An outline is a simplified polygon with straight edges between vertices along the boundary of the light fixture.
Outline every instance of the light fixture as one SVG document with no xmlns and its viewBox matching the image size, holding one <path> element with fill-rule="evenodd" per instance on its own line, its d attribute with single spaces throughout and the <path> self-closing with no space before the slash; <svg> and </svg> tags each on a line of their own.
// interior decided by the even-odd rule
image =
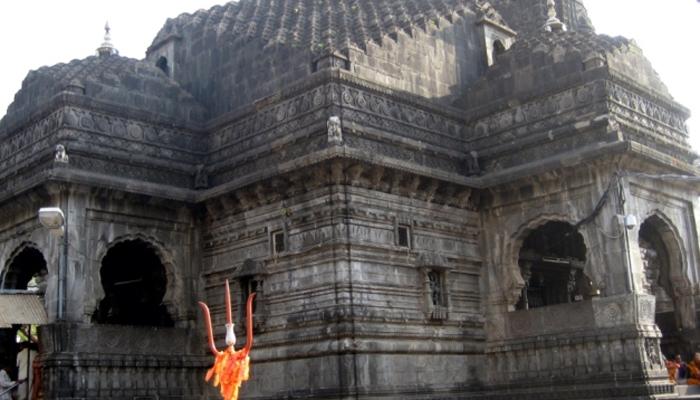
<svg viewBox="0 0 700 400">
<path fill-rule="evenodd" d="M 54 207 L 45 207 L 40 209 L 38 213 L 40 223 L 49 230 L 51 234 L 57 237 L 62 237 L 64 233 L 65 217 L 63 212 L 60 208 Z"/>
</svg>

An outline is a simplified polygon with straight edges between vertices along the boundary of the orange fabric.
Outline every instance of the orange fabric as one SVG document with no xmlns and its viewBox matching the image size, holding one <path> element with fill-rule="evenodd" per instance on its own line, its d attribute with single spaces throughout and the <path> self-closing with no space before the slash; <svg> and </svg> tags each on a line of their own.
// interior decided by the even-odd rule
<svg viewBox="0 0 700 400">
<path fill-rule="evenodd" d="M 244 349 L 236 352 L 232 346 L 226 350 L 218 353 L 213 367 L 207 373 L 205 379 L 207 382 L 214 378 L 212 383 L 214 387 L 219 386 L 221 394 L 224 400 L 237 400 L 239 389 L 242 383 L 250 378 L 249 369 L 250 360 Z"/>
<path fill-rule="evenodd" d="M 681 367 L 678 363 L 673 360 L 668 360 L 670 361 L 666 361 L 666 367 L 669 375 L 669 379 L 672 383 L 676 383 L 676 378 L 678 370 Z"/>
<path fill-rule="evenodd" d="M 31 390 L 31 399 L 33 400 L 40 399 L 41 397 L 42 388 L 41 365 L 36 363 L 33 366 L 33 378 Z"/>
<path fill-rule="evenodd" d="M 691 362 L 687 364 L 688 374 L 688 380 L 687 384 L 690 385 L 700 385 L 700 366 L 696 364 L 695 360 Z"/>
</svg>

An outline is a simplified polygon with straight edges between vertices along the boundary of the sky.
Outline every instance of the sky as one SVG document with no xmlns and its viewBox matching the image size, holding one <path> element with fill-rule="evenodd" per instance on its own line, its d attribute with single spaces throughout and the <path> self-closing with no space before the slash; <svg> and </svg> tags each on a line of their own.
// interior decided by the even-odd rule
<svg viewBox="0 0 700 400">
<path fill-rule="evenodd" d="M 2 60 L 0 74 L 0 116 L 4 114 L 27 73 L 32 69 L 93 55 L 102 41 L 104 24 L 108 19 L 112 29 L 112 40 L 121 55 L 140 59 L 167 18 L 220 4 L 226 0 L 0 0 L 0 56 Z M 696 0 L 584 0 L 592 20 L 598 32 L 615 36 L 620 35 L 635 39 L 665 83 L 676 100 L 690 109 L 695 116 L 689 121 L 690 141 L 696 151 L 700 152 L 700 66 L 700 3 Z"/>
</svg>

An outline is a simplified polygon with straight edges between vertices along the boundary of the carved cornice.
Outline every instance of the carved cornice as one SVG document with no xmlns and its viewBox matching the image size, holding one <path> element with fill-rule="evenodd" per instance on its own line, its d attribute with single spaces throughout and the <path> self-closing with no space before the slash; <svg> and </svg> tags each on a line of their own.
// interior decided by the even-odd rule
<svg viewBox="0 0 700 400">
<path fill-rule="evenodd" d="M 476 120 L 471 124 L 474 134 L 473 140 L 482 140 L 493 137 L 508 131 L 518 131 L 518 136 L 529 136 L 534 130 L 540 131 L 562 126 L 566 123 L 557 117 L 564 113 L 569 113 L 598 102 L 605 100 L 605 86 L 603 81 L 596 81 L 572 87 L 546 97 L 538 98 Z M 572 121 L 576 114 L 572 114 Z"/>
<path fill-rule="evenodd" d="M 642 121 L 628 125 L 647 129 L 647 135 L 658 130 L 670 144 L 684 137 L 682 116 L 644 98 L 613 82 L 601 80 L 563 90 L 545 99 L 538 99 L 483 118 L 465 128 L 464 121 L 448 110 L 439 110 L 426 101 L 400 97 L 400 94 L 358 79 L 345 71 L 333 69 L 313 74 L 309 80 L 291 85 L 278 96 L 265 99 L 239 118 L 213 132 L 209 143 L 195 131 L 158 125 L 71 106 L 60 109 L 11 136 L 7 136 L 0 152 L 0 167 L 8 174 L 17 174 L 12 165 L 28 165 L 29 160 L 45 156 L 44 151 L 54 145 L 51 136 L 55 133 L 75 142 L 92 144 L 135 160 L 154 160 L 154 173 L 164 168 L 178 176 L 143 177 L 138 187 L 150 193 L 159 193 L 169 197 L 166 187 L 194 187 L 195 176 L 207 175 L 210 188 L 197 191 L 178 192 L 174 197 L 203 201 L 272 177 L 336 158 L 354 160 L 362 164 L 373 164 L 374 177 L 362 179 L 378 180 L 379 167 L 414 175 L 413 181 L 436 179 L 465 188 L 479 188 L 498 184 L 547 169 L 560 168 L 568 163 L 567 158 L 588 154 L 585 146 L 569 152 L 551 151 L 552 157 L 486 174 L 478 178 L 466 176 L 460 157 L 471 146 L 492 146 L 492 150 L 478 156 L 495 159 L 514 145 L 494 143 L 500 139 L 514 141 L 509 135 L 522 135 L 533 149 L 559 131 L 571 136 L 580 128 L 590 132 L 594 128 L 589 121 L 577 121 L 577 114 L 594 106 L 610 104 L 625 121 Z M 54 175 L 88 184 L 89 176 L 113 189 L 122 185 L 119 177 L 107 177 L 113 171 L 106 160 L 101 168 L 83 163 L 79 157 L 68 169 L 82 166 L 90 172 Z M 332 115 L 341 115 L 343 143 L 329 143 L 326 134 L 328 118 Z M 42 180 L 41 175 L 13 185 L 17 189 Z M 211 150 L 209 164 L 196 160 L 205 155 Z M 135 171 L 122 170 L 124 176 L 140 176 Z M 157 182 L 159 188 L 151 190 L 147 181 Z M 639 141 L 650 149 L 654 142 Z M 673 163 L 672 159 L 654 157 L 658 160 Z M 424 191 L 439 193 L 441 185 L 437 188 Z M 614 121 L 608 118 L 609 132 Z M 89 154 L 82 150 L 83 159 Z M 609 148 L 619 146 L 610 142 Z M 70 140 L 66 148 L 71 152 Z"/>
<path fill-rule="evenodd" d="M 148 149 L 152 149 L 153 154 L 163 157 L 172 158 L 176 155 L 190 162 L 193 157 L 202 157 L 208 149 L 206 138 L 196 133 L 186 130 L 175 128 L 170 125 L 163 126 L 130 118 L 103 113 L 75 107 L 66 107 L 59 111 L 63 116 L 62 127 L 69 128 L 94 135 L 82 135 L 82 141 L 96 141 L 103 145 L 108 145 L 118 148 L 124 148 L 129 151 L 141 153 Z M 104 136 L 98 136 L 93 134 L 100 134 Z"/>
<path fill-rule="evenodd" d="M 135 107 L 128 107 L 103 101 L 66 91 L 62 91 L 57 94 L 47 102 L 39 106 L 29 117 L 17 120 L 13 120 L 3 121 L 5 125 L 0 132 L 0 137 L 6 134 L 11 134 L 51 114 L 64 107 L 74 107 L 105 114 L 117 116 L 129 116 L 129 119 L 141 121 L 148 124 L 171 127 L 176 127 L 183 130 L 201 133 L 204 129 L 204 123 L 180 120 L 178 116 L 167 116 L 155 114 Z M 6 117 L 12 117 L 9 113 Z"/>
<path fill-rule="evenodd" d="M 234 213 L 250 210 L 278 202 L 287 198 L 332 185 L 349 185 L 383 192 L 428 202 L 472 210 L 477 207 L 474 189 L 433 177 L 422 176 L 388 167 L 346 158 L 333 158 L 319 162 L 306 168 L 297 168 L 251 184 L 224 191 L 202 199 L 210 210 L 210 215 L 219 215 L 223 212 Z"/>
</svg>

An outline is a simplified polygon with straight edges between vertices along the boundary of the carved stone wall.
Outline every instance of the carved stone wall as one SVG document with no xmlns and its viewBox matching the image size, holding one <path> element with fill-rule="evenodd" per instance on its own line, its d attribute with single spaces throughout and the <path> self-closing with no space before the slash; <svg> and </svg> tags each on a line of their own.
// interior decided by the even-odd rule
<svg viewBox="0 0 700 400">
<path fill-rule="evenodd" d="M 350 49 L 349 56 L 350 68 L 358 77 L 379 83 L 386 87 L 428 98 L 432 98 L 449 105 L 463 90 L 483 73 L 483 50 L 479 41 L 476 22 L 480 16 L 469 10 L 443 18 L 427 19 L 420 25 L 396 32 L 388 36 L 379 44 L 370 42 L 364 52 L 359 49 Z"/>
<path fill-rule="evenodd" d="M 584 302 L 506 313 L 506 340 L 490 342 L 487 348 L 488 366 L 491 375 L 488 379 L 503 396 L 507 393 L 524 398 L 537 398 L 538 394 L 532 394 L 532 386 L 554 385 L 559 398 L 604 398 L 620 395 L 649 395 L 671 393 L 672 387 L 667 381 L 664 359 L 659 347 L 660 334 L 654 323 L 654 300 L 652 296 L 623 295 L 592 299 Z M 505 379 L 510 385 L 501 384 Z"/>
<path fill-rule="evenodd" d="M 202 378 L 211 361 L 202 355 L 200 344 L 204 342 L 201 337 L 193 336 L 191 331 L 186 329 L 166 328 L 157 329 L 116 326 L 70 325 L 52 325 L 42 328 L 40 334 L 44 354 L 42 358 L 42 374 L 45 393 L 50 393 L 50 398 L 77 398 L 92 399 L 115 398 L 134 398 L 153 399 L 160 398 L 185 399 L 201 399 L 208 395 L 214 396 L 214 390 L 204 383 Z"/>
<path fill-rule="evenodd" d="M 652 298 L 644 295 L 645 275 L 638 244 L 639 225 L 623 227 L 624 216 L 663 221 L 665 240 L 672 241 L 676 263 L 669 268 L 678 320 L 687 344 L 700 344 L 697 322 L 700 282 L 695 178 L 676 179 L 663 174 L 697 174 L 687 142 L 686 110 L 674 102 L 637 47 L 629 40 L 595 35 L 580 0 L 557 1 L 559 15 L 573 30 L 544 34 L 545 0 L 524 6 L 522 0 L 461 1 L 314 1 L 258 2 L 245 0 L 169 20 L 144 61 L 90 58 L 41 71 L 59 92 L 40 92 L 43 80 L 32 80 L 18 97 L 23 108 L 0 124 L 0 275 L 22 245 L 41 251 L 50 270 L 45 301 L 50 320 L 57 319 L 59 242 L 40 227 L 35 215 L 38 207 L 59 206 L 67 213 L 67 321 L 42 328 L 44 380 L 48 399 L 148 398 L 193 399 L 216 395 L 200 378 L 209 363 L 194 301 L 208 302 L 218 334 L 224 322 L 223 279 L 231 279 L 236 319 L 242 318 L 243 292 L 257 291 L 252 378 L 243 388 L 244 398 L 525 399 L 646 398 L 667 393 Z M 167 285 L 163 303 L 176 326 L 153 329 L 92 324 L 93 316 L 105 294 L 100 279 L 102 260 L 113 246 L 135 239 L 146 241 L 164 267 Z M 592 299 L 549 308 L 513 312 L 525 283 L 518 264 L 521 245 L 531 232 L 549 221 L 567 222 L 581 235 L 587 251 L 582 271 L 596 290 Z M 495 35 L 479 24 L 487 24 L 514 41 L 486 66 Z M 99 81 L 72 82 L 63 89 L 64 78 L 87 72 Z M 167 57 L 167 71 L 152 68 L 156 58 Z M 56 159 L 58 144 L 66 151 Z M 239 320 L 237 336 L 245 336 Z"/>
<path fill-rule="evenodd" d="M 640 386 L 650 391 L 638 395 L 650 395 L 668 392 L 670 388 L 666 385 L 659 344 L 660 335 L 654 320 L 654 299 L 643 290 L 644 271 L 638 248 L 639 225 L 650 215 L 665 215 L 681 247 L 687 240 L 694 241 L 697 234 L 691 213 L 695 208 L 694 201 L 683 201 L 682 198 L 693 198 L 684 186 L 649 178 L 635 177 L 633 172 L 616 178 L 613 161 L 599 161 L 583 167 L 565 168 L 516 182 L 493 190 L 485 212 L 484 229 L 485 240 L 493 245 L 486 247 L 486 330 L 490 377 L 486 380 L 498 391 L 525 398 L 535 398 L 537 382 L 546 381 L 564 390 L 567 385 L 588 386 L 585 390 L 571 388 L 575 393 L 560 392 L 561 398 L 592 398 L 634 394 Z M 574 225 L 583 238 L 587 249 L 584 271 L 600 295 L 589 301 L 513 312 L 524 284 L 518 265 L 520 246 L 526 233 L 548 221 L 564 221 Z M 687 289 L 696 278 L 679 271 L 696 270 L 697 251 L 684 253 L 684 265 L 675 267 L 684 278 L 676 283 Z M 625 228 L 619 215 L 636 215 L 640 224 Z M 642 161 L 626 158 L 619 163 L 634 169 Z M 694 324 L 695 313 L 694 308 L 685 313 L 687 322 Z M 511 383 L 522 382 L 520 389 L 500 384 L 504 378 Z M 609 391 L 613 380 L 620 392 Z M 628 378 L 614 377 L 623 370 Z"/>
<path fill-rule="evenodd" d="M 338 396 L 342 393 L 384 394 L 398 397 L 426 389 L 453 391 L 474 384 L 479 378 L 477 366 L 481 359 L 482 321 L 479 296 L 480 257 L 477 241 L 478 217 L 472 212 L 446 206 L 437 212 L 424 201 L 343 185 L 322 186 L 305 193 L 240 213 L 234 208 L 209 215 L 204 237 L 204 271 L 206 295 L 212 305 L 223 296 L 221 278 L 237 274 L 245 259 L 254 259 L 265 266 L 264 295 L 258 298 L 258 307 L 264 307 L 264 320 L 256 320 L 257 333 L 253 372 L 258 378 L 247 385 L 243 393 L 252 398 L 275 398 L 292 392 L 306 396 Z M 432 321 L 423 280 L 426 263 L 436 268 L 450 267 L 450 278 L 446 282 L 450 300 L 445 320 Z M 271 245 L 271 232 L 285 232 L 286 249 L 278 254 Z M 399 226 L 410 229 L 410 246 L 399 246 L 396 232 Z M 223 323 L 223 307 L 212 307 L 215 327 Z M 242 305 L 240 287 L 233 284 L 237 315 Z M 415 373 L 416 382 L 406 382 L 400 377 Z M 283 371 L 284 380 L 273 379 Z"/>
<path fill-rule="evenodd" d="M 407 163 L 421 165 L 445 172 L 462 173 L 464 169 L 465 134 L 460 117 L 455 113 L 445 112 L 423 102 L 408 102 L 391 92 L 380 92 L 379 87 L 345 72 L 326 73 L 326 79 L 317 78 L 302 85 L 304 89 L 290 92 L 287 100 L 260 105 L 257 109 L 243 114 L 230 123 L 217 129 L 212 135 L 208 165 L 212 186 L 234 181 L 248 181 L 264 173 L 274 175 L 278 165 L 285 165 L 293 160 L 301 160 L 334 144 L 327 141 L 327 119 L 338 114 L 344 127 L 342 145 L 369 154 L 381 155 L 389 159 Z"/>
</svg>

